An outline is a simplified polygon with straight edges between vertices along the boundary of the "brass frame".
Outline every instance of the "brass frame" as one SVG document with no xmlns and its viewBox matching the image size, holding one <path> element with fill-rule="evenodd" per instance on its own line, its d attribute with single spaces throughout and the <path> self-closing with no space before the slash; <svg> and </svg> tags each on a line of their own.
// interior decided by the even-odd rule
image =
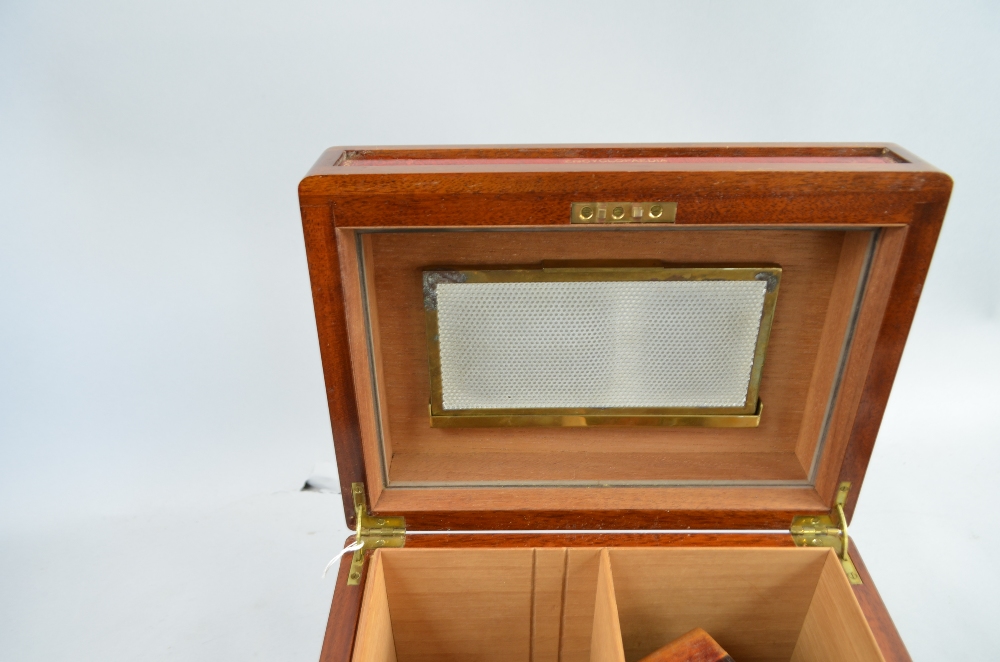
<svg viewBox="0 0 1000 662">
<path fill-rule="evenodd" d="M 758 397 L 763 365 L 774 314 L 782 268 L 773 265 L 757 266 L 667 267 L 663 266 L 614 267 L 598 266 L 547 266 L 531 269 L 519 268 L 479 270 L 428 269 L 423 272 L 423 290 L 431 390 L 430 427 L 453 428 L 478 427 L 578 427 L 607 425 L 628 426 L 757 427 L 763 407 Z M 513 409 L 444 409 L 441 373 L 436 287 L 441 283 L 673 281 L 690 280 L 763 280 L 767 282 L 755 352 L 744 406 L 723 408 L 561 408 Z"/>
</svg>

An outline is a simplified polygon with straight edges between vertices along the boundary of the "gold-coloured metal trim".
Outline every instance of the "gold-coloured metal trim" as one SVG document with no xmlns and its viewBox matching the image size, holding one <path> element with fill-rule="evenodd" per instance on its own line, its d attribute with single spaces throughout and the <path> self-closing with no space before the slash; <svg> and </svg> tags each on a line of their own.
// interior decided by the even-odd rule
<svg viewBox="0 0 1000 662">
<path fill-rule="evenodd" d="M 782 268 L 773 265 L 748 267 L 582 266 L 562 266 L 547 263 L 542 268 L 481 270 L 429 270 L 423 272 L 423 290 L 431 390 L 430 415 L 431 427 L 448 428 L 479 427 L 571 427 L 606 426 L 757 427 L 763 407 L 759 400 L 759 389 L 767 345 L 772 325 Z M 675 281 L 689 280 L 762 280 L 767 282 L 756 346 L 744 406 L 736 407 L 587 408 L 444 409 L 440 351 L 438 340 L 437 285 L 444 283 Z"/>
<path fill-rule="evenodd" d="M 755 427 L 759 425 L 763 404 L 758 401 L 756 410 L 750 414 L 711 414 L 699 413 L 663 415 L 651 414 L 545 414 L 541 413 L 509 414 L 481 413 L 498 410 L 452 410 L 478 413 L 439 415 L 431 413 L 431 428 L 515 427 L 582 427 L 615 426 L 692 427 L 707 427 L 724 428 Z M 541 411 L 562 411 L 558 410 L 536 410 Z"/>
<path fill-rule="evenodd" d="M 802 547 L 828 547 L 833 548 L 841 562 L 850 583 L 856 586 L 863 583 L 849 555 L 849 540 L 846 516 L 843 510 L 851 487 L 851 482 L 843 482 L 839 485 L 834 506 L 829 515 L 813 515 L 797 516 L 793 519 L 790 531 L 796 545 Z"/>
<path fill-rule="evenodd" d="M 636 223 L 675 223 L 677 207 L 677 202 L 573 202 L 571 206 L 571 224 Z"/>
<path fill-rule="evenodd" d="M 352 483 L 352 493 L 356 516 L 356 525 L 355 540 L 362 543 L 362 548 L 353 552 L 352 561 L 348 576 L 348 585 L 358 585 L 361 581 L 365 552 L 374 549 L 386 547 L 400 548 L 405 545 L 405 518 L 401 516 L 372 516 L 368 514 L 364 487 L 363 483 Z"/>
</svg>

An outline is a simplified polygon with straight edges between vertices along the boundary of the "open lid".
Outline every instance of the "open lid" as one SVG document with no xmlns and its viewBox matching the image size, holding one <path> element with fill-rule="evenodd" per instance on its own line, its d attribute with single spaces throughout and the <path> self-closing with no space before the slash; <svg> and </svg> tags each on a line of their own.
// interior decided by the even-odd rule
<svg viewBox="0 0 1000 662">
<path fill-rule="evenodd" d="M 787 528 L 794 515 L 829 512 L 841 481 L 853 484 L 845 510 L 852 514 L 950 195 L 951 178 L 896 146 L 880 145 L 694 145 L 328 149 L 301 183 L 299 192 L 327 391 L 347 522 L 354 527 L 353 483 L 364 483 L 373 514 L 405 516 L 409 530 Z"/>
</svg>

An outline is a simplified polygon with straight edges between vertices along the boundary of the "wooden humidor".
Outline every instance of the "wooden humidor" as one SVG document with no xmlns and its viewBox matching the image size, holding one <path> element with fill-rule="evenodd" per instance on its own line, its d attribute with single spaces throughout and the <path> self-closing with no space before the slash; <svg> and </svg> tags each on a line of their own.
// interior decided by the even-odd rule
<svg viewBox="0 0 1000 662">
<path fill-rule="evenodd" d="M 301 183 L 299 193 L 345 516 L 365 547 L 342 560 L 322 654 L 322 661 L 501 660 L 638 660 L 694 628 L 703 627 L 736 660 L 910 660 L 847 530 L 951 192 L 951 178 L 896 145 L 679 145 L 328 149 Z"/>
</svg>

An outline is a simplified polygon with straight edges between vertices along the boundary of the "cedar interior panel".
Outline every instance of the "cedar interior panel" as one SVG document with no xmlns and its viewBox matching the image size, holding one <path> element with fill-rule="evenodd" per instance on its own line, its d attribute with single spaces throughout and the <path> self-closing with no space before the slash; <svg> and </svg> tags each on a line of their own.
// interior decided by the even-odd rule
<svg viewBox="0 0 1000 662">
<path fill-rule="evenodd" d="M 591 656 L 591 644 L 595 607 L 594 597 L 596 592 L 600 557 L 600 548 L 567 548 L 565 582 L 561 621 L 560 662 L 587 662 Z"/>
<path fill-rule="evenodd" d="M 559 662 L 560 640 L 562 632 L 563 598 L 568 549 L 563 548 L 534 549 L 533 592 L 531 634 L 532 638 L 531 649 L 532 662 Z"/>
<path fill-rule="evenodd" d="M 533 549 L 496 550 L 381 550 L 397 662 L 437 662 L 443 659 L 505 662 L 513 659 L 528 660 L 531 643 L 531 614 L 533 567 Z"/>
<path fill-rule="evenodd" d="M 851 599 L 853 592 L 835 555 L 830 554 L 827 558 L 792 657 L 792 662 L 836 662 L 846 660 L 885 662 L 873 634 L 857 601 Z"/>
<path fill-rule="evenodd" d="M 361 613 L 359 618 L 353 658 L 353 662 L 397 662 L 391 621 L 388 604 L 386 586 L 380 553 L 376 551 L 370 558 L 371 564 L 365 586 Z"/>
<path fill-rule="evenodd" d="M 516 481 L 799 480 L 807 475 L 795 452 L 831 294 L 840 261 L 846 232 L 781 230 L 699 231 L 671 229 L 656 231 L 591 230 L 562 232 L 382 232 L 363 235 L 371 256 L 370 269 L 379 321 L 377 354 L 382 358 L 377 370 L 385 392 L 383 419 L 393 444 L 389 473 L 390 486 L 420 483 L 480 483 Z M 429 384 L 421 273 L 428 267 L 472 268 L 539 265 L 546 260 L 659 260 L 666 263 L 703 265 L 778 264 L 784 270 L 759 394 L 765 406 L 760 427 L 748 429 L 670 428 L 500 428 L 450 429 L 430 428 L 428 416 Z M 540 454 L 558 455 L 559 462 L 540 461 Z"/>
<path fill-rule="evenodd" d="M 800 464 L 805 468 L 811 467 L 817 448 L 817 444 L 827 412 L 830 394 L 845 347 L 845 341 L 854 309 L 862 292 L 859 285 L 872 244 L 878 233 L 854 231 L 846 234 L 834 285 L 820 341 L 820 346 L 806 402 L 804 415 L 796 451 Z"/>
<path fill-rule="evenodd" d="M 816 586 L 830 550 L 823 548 L 782 549 L 611 549 L 610 554 L 626 660 L 634 662 L 697 627 L 703 628 L 738 662 L 787 662 L 791 659 Z"/>
<path fill-rule="evenodd" d="M 704 629 L 739 662 L 835 662 L 839 660 L 878 662 L 883 660 L 874 635 L 835 554 L 828 548 L 737 547 L 495 548 L 382 549 L 371 556 L 354 654 L 355 662 L 383 662 L 440 659 L 635 662 L 698 626 Z"/>
</svg>

